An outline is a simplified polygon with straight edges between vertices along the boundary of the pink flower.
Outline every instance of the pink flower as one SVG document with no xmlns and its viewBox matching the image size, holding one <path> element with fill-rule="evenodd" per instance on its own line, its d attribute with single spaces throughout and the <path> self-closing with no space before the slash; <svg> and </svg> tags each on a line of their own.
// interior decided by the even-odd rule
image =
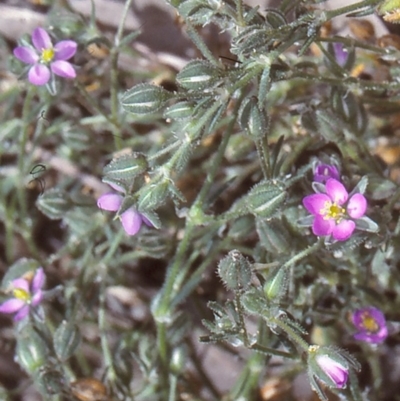
<svg viewBox="0 0 400 401">
<path fill-rule="evenodd" d="M 153 225 L 142 215 L 133 207 L 130 207 L 119 216 L 118 216 L 121 220 L 121 222 L 126 233 L 131 236 L 137 234 L 140 229 L 143 222 L 149 226 Z M 117 193 L 108 193 L 99 197 L 97 201 L 97 205 L 100 209 L 108 211 L 112 211 L 117 212 L 120 208 L 124 199 L 123 196 Z M 124 192 L 122 188 L 115 185 L 114 184 L 113 188 L 120 192 Z"/>
<path fill-rule="evenodd" d="M 358 331 L 354 336 L 355 340 L 363 341 L 374 344 L 383 342 L 388 335 L 388 331 L 385 318 L 382 312 L 378 309 L 371 306 L 358 309 L 353 313 L 352 318 L 353 323 L 358 330 Z"/>
<path fill-rule="evenodd" d="M 334 54 L 335 54 L 335 58 L 338 64 L 342 67 L 345 65 L 348 58 L 348 52 L 347 50 L 342 43 L 337 42 L 333 44 Z"/>
<path fill-rule="evenodd" d="M 325 374 L 330 380 L 329 386 L 330 385 L 337 388 L 345 388 L 348 378 L 349 371 L 348 367 L 347 367 L 331 358 L 331 357 L 325 354 L 315 356 L 315 360 L 316 362 Z"/>
<path fill-rule="evenodd" d="M 337 168 L 333 165 L 324 164 L 319 162 L 318 162 L 314 169 L 314 178 L 313 176 L 314 181 L 324 183 L 330 178 L 335 178 L 333 179 L 339 180 L 339 172 Z"/>
<path fill-rule="evenodd" d="M 14 317 L 14 321 L 18 321 L 23 319 L 28 315 L 30 308 L 38 305 L 41 301 L 43 297 L 42 287 L 46 278 L 42 267 L 36 270 L 35 274 L 31 280 L 23 277 L 13 280 L 11 284 L 14 297 L 0 304 L 0 312 L 8 314 L 16 313 Z"/>
<path fill-rule="evenodd" d="M 53 47 L 50 37 L 46 31 L 42 28 L 38 27 L 32 32 L 32 40 L 33 46 L 19 46 L 15 48 L 13 52 L 15 57 L 25 63 L 32 65 L 29 70 L 28 77 L 29 82 L 38 86 L 45 85 L 50 79 L 52 73 L 65 78 L 72 79 L 76 77 L 76 73 L 71 63 L 67 61 L 76 54 L 77 46 L 77 42 L 70 40 L 64 40 L 59 42 Z"/>
<path fill-rule="evenodd" d="M 346 240 L 351 237 L 356 225 L 353 220 L 360 218 L 365 214 L 367 206 L 366 198 L 360 193 L 356 193 L 348 199 L 349 195 L 342 183 L 335 179 L 331 178 L 327 180 L 325 187 L 325 193 L 318 193 L 307 196 L 303 199 L 303 205 L 314 217 L 312 228 L 313 233 L 318 236 L 325 236 L 332 235 L 335 240 L 342 241 Z"/>
</svg>

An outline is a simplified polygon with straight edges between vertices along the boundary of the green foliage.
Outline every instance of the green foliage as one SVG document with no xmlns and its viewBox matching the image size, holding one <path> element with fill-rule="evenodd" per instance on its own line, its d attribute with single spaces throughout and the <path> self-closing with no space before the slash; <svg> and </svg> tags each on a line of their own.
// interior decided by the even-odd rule
<svg viewBox="0 0 400 401">
<path fill-rule="evenodd" d="M 13 341 L 7 328 L 1 340 L 10 350 L 15 346 L 16 360 L 45 400 L 74 399 L 73 382 L 94 376 L 107 391 L 96 399 L 148 401 L 167 400 L 258 400 L 261 387 L 272 377 L 282 384 L 280 399 L 298 400 L 291 384 L 299 373 L 307 371 L 314 390 L 322 400 L 329 399 L 319 381 L 342 400 L 389 399 L 391 379 L 384 376 L 384 366 L 398 340 L 394 327 L 389 343 L 377 345 L 379 352 L 353 338 L 356 328 L 351 316 L 354 310 L 370 304 L 382 310 L 387 320 L 398 320 L 400 277 L 398 272 L 400 226 L 397 143 L 400 57 L 398 46 L 383 46 L 383 39 L 348 37 L 328 25 L 335 16 L 360 16 L 372 13 L 376 7 L 385 15 L 396 13 L 396 1 L 365 0 L 328 11 L 320 1 L 282 1 L 274 8 L 251 7 L 240 0 L 166 0 L 179 15 L 182 31 L 193 43 L 195 59 L 188 58 L 178 71 L 158 61 L 157 53 L 144 69 L 140 54 L 131 50 L 141 35 L 139 31 L 124 33 L 125 18 L 133 3 L 127 0 L 114 38 L 97 23 L 95 1 L 88 21 L 68 5 L 49 7 L 45 25 L 58 40 L 77 40 L 77 80 L 60 82 L 53 74 L 51 87 L 35 87 L 24 81 L 8 80 L 0 97 L 0 156 L 0 229 L 4 246 L 1 263 L 5 267 L 1 299 L 27 295 L 11 286 L 16 278 L 28 280 L 40 265 L 48 275 L 40 305 L 29 304 L 30 315 L 15 324 Z M 334 167 L 350 199 L 332 199 L 310 215 L 301 202 L 310 194 L 327 195 L 327 184 L 314 178 L 319 165 Z M 314 223 L 321 210 L 340 215 L 334 223 L 352 220 L 356 229 L 346 241 L 337 241 L 331 234 L 317 238 Z M 315 359 L 322 354 L 346 369 L 348 387 L 338 386 Z M 355 193 L 366 198 L 369 207 L 359 219 L 340 214 Z M 31 66 L 21 66 L 4 40 L 13 73 L 24 76 Z M 120 222 L 131 212 L 139 233 L 129 237 Z M 115 189 L 112 205 L 100 210 L 95 203 L 100 196 L 110 192 Z M 207 354 L 224 354 L 216 376 Z M 227 389 L 222 372 L 238 377 L 236 384 Z M 361 374 L 356 360 L 332 345 L 350 349 L 361 363 Z M 26 397 L 22 385 L 8 393 Z M 346 60 L 339 59 L 338 46 L 346 50 Z"/>
</svg>

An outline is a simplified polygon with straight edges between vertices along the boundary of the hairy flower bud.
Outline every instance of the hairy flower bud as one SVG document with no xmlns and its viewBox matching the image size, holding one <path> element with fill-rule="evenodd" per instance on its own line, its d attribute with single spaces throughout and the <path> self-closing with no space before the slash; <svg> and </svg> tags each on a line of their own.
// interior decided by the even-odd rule
<svg viewBox="0 0 400 401">
<path fill-rule="evenodd" d="M 220 261 L 218 268 L 218 273 L 227 288 L 233 291 L 237 291 L 244 290 L 248 288 L 250 284 L 252 273 L 250 264 L 248 260 L 237 250 L 232 250 L 226 257 Z"/>
</svg>

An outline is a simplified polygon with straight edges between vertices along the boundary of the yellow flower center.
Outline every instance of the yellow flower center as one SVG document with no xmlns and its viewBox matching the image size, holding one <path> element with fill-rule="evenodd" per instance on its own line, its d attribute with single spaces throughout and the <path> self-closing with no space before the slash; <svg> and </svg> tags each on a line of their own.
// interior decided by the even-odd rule
<svg viewBox="0 0 400 401">
<path fill-rule="evenodd" d="M 22 289 L 18 288 L 14 288 L 16 289 L 13 289 L 13 294 L 15 298 L 22 300 L 27 303 L 31 300 L 31 298 L 30 294 L 26 291 Z"/>
<path fill-rule="evenodd" d="M 42 50 L 41 59 L 43 62 L 48 63 L 52 61 L 54 57 L 55 53 L 54 49 L 52 48 L 48 48 L 50 49 L 44 49 Z"/>
<path fill-rule="evenodd" d="M 376 321 L 368 312 L 364 312 L 361 317 L 363 326 L 368 332 L 372 332 L 373 333 L 378 331 L 379 330 L 379 326 Z"/>
<path fill-rule="evenodd" d="M 338 204 L 327 201 L 324 206 L 324 207 L 320 212 L 322 216 L 323 214 L 324 219 L 327 220 L 334 219 L 336 223 L 339 223 L 345 212 L 345 209 L 338 205 Z"/>
</svg>

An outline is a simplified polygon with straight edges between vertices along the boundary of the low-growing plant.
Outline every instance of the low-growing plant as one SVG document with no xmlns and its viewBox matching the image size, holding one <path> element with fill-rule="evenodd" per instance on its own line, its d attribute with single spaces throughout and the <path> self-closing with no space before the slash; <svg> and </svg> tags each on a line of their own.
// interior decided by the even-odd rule
<svg viewBox="0 0 400 401">
<path fill-rule="evenodd" d="M 397 245 L 400 240 L 397 118 L 400 92 L 399 37 L 392 33 L 376 39 L 368 22 L 359 23 L 361 17 L 378 12 L 387 22 L 400 22 L 400 2 L 368 0 L 329 9 L 317 0 L 282 0 L 277 8 L 251 7 L 241 0 L 168 0 L 198 55 L 177 71 L 154 60 L 144 68 L 137 61 L 145 57 L 132 49 L 141 31 L 128 32 L 123 28 L 133 2 L 126 0 L 117 31 L 113 36 L 97 24 L 95 2 L 88 20 L 64 2 L 46 2 L 46 23 L 10 45 L 6 88 L 2 94 L 0 213 L 4 275 L 1 288 L 2 346 L 12 351 L 25 376 L 2 382 L 3 399 L 30 399 L 25 384 L 31 382 L 44 400 L 108 401 L 113 400 L 301 400 L 297 390 L 308 380 L 319 399 L 370 400 L 396 400 L 397 362 L 400 278 Z M 210 25 L 226 36 L 224 55 L 216 53 L 206 32 Z M 342 36 L 330 22 L 340 16 L 353 27 L 354 36 Z M 132 68 L 120 67 L 120 55 L 130 57 Z M 235 377 L 231 384 L 223 382 L 229 372 Z M 219 365 L 208 358 L 219 354 Z M 13 317 L 6 326 L 6 314 Z"/>
</svg>

